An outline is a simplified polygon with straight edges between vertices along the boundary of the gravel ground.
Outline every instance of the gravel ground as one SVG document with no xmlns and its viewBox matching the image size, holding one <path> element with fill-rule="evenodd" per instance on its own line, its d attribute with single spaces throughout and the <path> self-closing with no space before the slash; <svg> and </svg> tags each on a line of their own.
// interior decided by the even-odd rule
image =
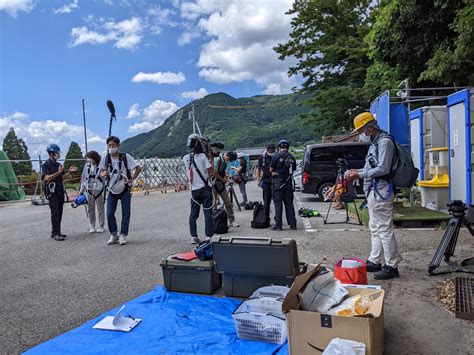
<svg viewBox="0 0 474 355">
<path fill-rule="evenodd" d="M 83 208 L 73 209 L 66 204 L 62 229 L 68 236 L 65 242 L 55 242 L 49 236 L 50 226 L 49 207 L 21 203 L 0 207 L 0 310 L 3 318 L 0 324 L 0 353 L 18 353 L 76 327 L 94 317 L 150 290 L 163 281 L 159 261 L 174 252 L 190 250 L 187 221 L 189 209 L 188 192 L 173 193 L 154 193 L 146 197 L 141 193 L 135 193 L 132 204 L 132 218 L 128 244 L 124 246 L 106 246 L 107 234 L 89 234 L 87 221 Z M 399 229 L 395 232 L 404 261 L 400 265 L 401 278 L 378 283 L 369 276 L 370 283 L 382 285 L 386 292 L 385 317 L 385 349 L 387 354 L 414 353 L 467 354 L 474 350 L 474 323 L 456 319 L 436 302 L 436 288 L 446 277 L 426 277 L 425 272 L 442 235 L 443 230 L 425 229 L 415 230 Z M 366 257 L 370 249 L 370 238 L 366 227 L 346 224 L 323 225 L 321 218 L 298 219 L 298 230 L 277 232 L 250 229 L 251 211 L 235 212 L 241 227 L 230 230 L 232 235 L 294 238 L 298 243 L 300 260 L 310 263 L 324 262 L 330 265 L 343 257 Z M 458 241 L 456 255 L 459 260 L 474 255 L 473 238 L 463 229 Z M 297 193 L 295 204 L 296 210 L 301 206 L 317 208 L 324 213 L 328 206 L 313 197 Z M 250 182 L 248 192 L 250 200 L 261 199 L 256 187 Z M 331 214 L 330 221 L 344 220 L 344 214 Z M 199 221 L 199 229 L 203 230 L 202 216 Z"/>
</svg>

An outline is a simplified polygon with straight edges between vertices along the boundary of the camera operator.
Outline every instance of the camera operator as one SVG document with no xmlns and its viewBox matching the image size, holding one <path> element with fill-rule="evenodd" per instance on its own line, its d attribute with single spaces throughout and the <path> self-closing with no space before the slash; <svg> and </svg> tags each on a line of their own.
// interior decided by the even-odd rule
<svg viewBox="0 0 474 355">
<path fill-rule="evenodd" d="M 237 160 L 237 154 L 234 152 L 227 152 L 219 155 L 218 149 L 213 148 L 213 156 L 215 157 L 214 170 L 214 175 L 215 181 L 213 187 L 213 191 L 215 202 L 214 208 L 216 206 L 219 196 L 222 198 L 224 205 L 225 210 L 227 214 L 230 227 L 239 227 L 239 224 L 235 222 L 235 217 L 232 204 L 227 191 L 226 186 L 228 179 L 227 167 L 227 163 Z"/>
<path fill-rule="evenodd" d="M 284 139 L 279 141 L 278 146 L 279 152 L 273 156 L 270 170 L 272 177 L 273 198 L 275 207 L 275 225 L 271 230 L 282 231 L 282 218 L 283 208 L 282 204 L 284 203 L 287 222 L 292 230 L 297 230 L 295 212 L 293 202 L 294 197 L 293 190 L 293 183 L 292 174 L 296 167 L 296 159 L 288 152 L 289 146 L 289 142 Z"/>
<path fill-rule="evenodd" d="M 214 229 L 212 216 L 213 200 L 212 188 L 209 181 L 209 177 L 214 175 L 214 155 L 209 151 L 205 141 L 198 134 L 191 134 L 188 138 L 187 146 L 192 151 L 183 158 L 191 186 L 191 207 L 189 219 L 189 223 L 191 239 L 191 244 L 198 244 L 200 241 L 197 230 L 197 220 L 199 216 L 201 205 L 203 208 L 205 223 L 205 229 L 206 239 L 209 240 L 212 238 Z"/>
<path fill-rule="evenodd" d="M 364 168 L 359 170 L 351 170 L 347 172 L 347 178 L 352 181 L 360 178 L 364 178 L 364 192 L 366 196 L 369 213 L 369 225 L 372 242 L 371 254 L 367 261 L 367 272 L 375 272 L 374 278 L 381 280 L 399 277 L 398 267 L 399 257 L 397 244 L 393 230 L 393 204 L 394 194 L 391 174 L 395 164 L 394 156 L 395 152 L 395 146 L 391 137 L 378 126 L 374 117 L 370 112 L 364 112 L 354 118 L 355 132 L 359 133 L 360 141 L 370 141 L 371 145 L 368 151 Z M 385 267 L 381 267 L 382 253 L 385 260 Z"/>
</svg>

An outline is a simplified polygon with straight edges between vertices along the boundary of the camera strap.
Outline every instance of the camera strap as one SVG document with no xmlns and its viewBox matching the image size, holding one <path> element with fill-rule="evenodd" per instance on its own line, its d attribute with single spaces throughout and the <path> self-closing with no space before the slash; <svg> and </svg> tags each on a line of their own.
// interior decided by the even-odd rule
<svg viewBox="0 0 474 355">
<path fill-rule="evenodd" d="M 192 159 L 192 163 L 196 171 L 201 179 L 204 183 L 206 187 L 210 187 L 207 180 L 205 179 L 197 166 L 197 164 L 196 164 L 194 159 Z"/>
</svg>

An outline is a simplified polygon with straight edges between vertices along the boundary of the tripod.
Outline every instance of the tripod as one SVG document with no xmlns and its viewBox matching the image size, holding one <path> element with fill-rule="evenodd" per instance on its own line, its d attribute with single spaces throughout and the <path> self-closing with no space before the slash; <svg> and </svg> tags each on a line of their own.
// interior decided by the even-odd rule
<svg viewBox="0 0 474 355">
<path fill-rule="evenodd" d="M 333 222 L 328 222 L 329 215 L 333 202 L 332 197 L 329 206 L 325 219 L 323 221 L 324 224 L 334 224 L 345 223 L 350 224 L 363 225 L 355 202 L 355 192 L 346 192 L 346 194 L 349 198 L 344 202 L 344 192 L 341 196 L 342 201 L 344 204 L 346 212 L 346 217 L 345 221 Z M 339 166 L 334 189 L 336 190 L 339 182 L 343 187 L 348 186 L 353 183 L 348 181 L 344 176 L 347 169 L 347 163 L 342 159 L 338 159 L 338 166 Z M 358 223 L 350 222 L 350 219 L 348 209 L 348 205 L 350 201 L 354 204 L 354 208 L 356 212 Z"/>
<path fill-rule="evenodd" d="M 234 198 L 235 200 L 235 206 L 239 209 L 237 210 L 241 211 L 241 207 L 240 205 L 234 189 L 233 186 L 233 182 L 229 182 L 228 184 L 229 188 L 228 189 L 228 193 L 230 198 L 231 204 L 234 204 Z"/>
<path fill-rule="evenodd" d="M 432 260 L 429 264 L 427 274 L 430 276 L 435 275 L 446 274 L 452 272 L 471 272 L 458 266 L 456 261 L 450 263 L 450 258 L 453 256 L 459 234 L 460 229 L 464 224 L 470 232 L 470 234 L 474 236 L 474 229 L 471 227 L 470 222 L 466 218 L 466 213 L 467 207 L 461 200 L 456 200 L 449 204 L 448 205 L 448 211 L 453 217 L 449 220 L 444 234 Z M 439 267 L 443 256 L 445 261 L 449 266 L 449 270 L 436 273 L 434 273 L 434 270 Z"/>
</svg>

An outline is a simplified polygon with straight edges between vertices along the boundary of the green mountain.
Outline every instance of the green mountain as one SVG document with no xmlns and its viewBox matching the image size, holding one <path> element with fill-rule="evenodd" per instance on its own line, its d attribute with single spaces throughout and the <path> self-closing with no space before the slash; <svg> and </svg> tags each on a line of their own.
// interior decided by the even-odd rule
<svg viewBox="0 0 474 355">
<path fill-rule="evenodd" d="M 311 108 L 305 104 L 307 97 L 295 94 L 268 96 L 258 96 L 236 99 L 224 93 L 216 93 L 194 101 L 180 109 L 168 118 L 164 124 L 149 132 L 126 139 L 121 145 L 121 150 L 129 153 L 137 157 L 175 157 L 184 155 L 187 151 L 187 137 L 193 132 L 192 121 L 188 118 L 194 104 L 195 117 L 204 137 L 214 141 L 222 141 L 228 150 L 240 147 L 249 147 L 262 146 L 272 142 L 276 143 L 279 139 L 284 138 L 288 139 L 292 145 L 302 144 L 315 138 L 315 133 L 301 122 L 300 116 L 309 112 Z"/>
</svg>

